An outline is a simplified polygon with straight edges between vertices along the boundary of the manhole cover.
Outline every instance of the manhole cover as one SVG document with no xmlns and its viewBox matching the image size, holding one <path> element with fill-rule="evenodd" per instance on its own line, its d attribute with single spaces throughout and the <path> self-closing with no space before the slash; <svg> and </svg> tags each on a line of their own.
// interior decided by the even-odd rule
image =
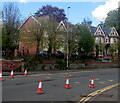
<svg viewBox="0 0 120 103">
<path fill-rule="evenodd" d="M 79 96 L 81 97 L 87 97 L 88 95 L 84 93 Z"/>
</svg>

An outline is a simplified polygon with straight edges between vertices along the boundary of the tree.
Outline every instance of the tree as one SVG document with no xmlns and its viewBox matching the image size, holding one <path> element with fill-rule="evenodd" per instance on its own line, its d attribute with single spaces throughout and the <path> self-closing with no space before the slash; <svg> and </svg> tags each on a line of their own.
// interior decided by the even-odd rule
<svg viewBox="0 0 120 103">
<path fill-rule="evenodd" d="M 6 35 L 4 27 L 1 27 L 2 33 L 2 37 L 1 35 L 2 39 L 2 50 L 5 50 L 7 46 L 7 42 L 6 44 L 7 40 L 7 35 Z"/>
<path fill-rule="evenodd" d="M 77 28 L 77 34 L 79 39 L 78 44 L 78 49 L 79 55 L 82 54 L 83 51 L 84 53 L 85 58 L 87 56 L 89 56 L 89 54 L 93 53 L 94 47 L 94 38 L 91 33 L 88 27 L 84 25 L 78 25 Z"/>
<path fill-rule="evenodd" d="M 117 29 L 120 36 L 120 6 L 118 9 L 118 18 Z"/>
<path fill-rule="evenodd" d="M 104 24 L 104 27 L 113 27 L 117 28 L 118 22 L 118 9 L 110 11 L 107 15 L 107 19 L 106 17 Z"/>
<path fill-rule="evenodd" d="M 69 29 L 68 27 L 68 36 L 69 34 L 68 39 L 68 47 L 69 45 L 68 49 L 69 47 L 69 53 L 74 53 L 78 52 L 78 37 L 76 31 L 76 26 L 70 23 L 68 25 Z"/>
<path fill-rule="evenodd" d="M 112 44 L 111 44 L 109 49 L 112 59 L 114 59 L 114 52 L 117 51 L 117 45 L 118 44 L 114 43 Z"/>
<path fill-rule="evenodd" d="M 57 48 L 57 28 L 58 24 L 56 20 L 54 18 L 50 18 L 47 20 L 47 24 L 45 25 L 47 25 L 47 29 L 46 29 L 48 37 L 48 52 L 51 53 L 53 52 L 51 51 L 55 51 Z M 51 24 L 52 24 L 52 25 L 51 26 Z"/>
<path fill-rule="evenodd" d="M 4 31 L 5 35 L 6 33 L 6 45 L 7 43 L 6 48 L 7 57 L 8 56 L 10 56 L 9 51 L 12 49 L 14 49 L 18 46 L 17 41 L 18 43 L 18 38 L 19 32 L 18 28 L 20 25 L 20 17 L 21 15 L 19 9 L 15 3 L 5 3 L 2 10 L 2 17 L 4 29 L 3 27 Z"/>
<path fill-rule="evenodd" d="M 92 25 L 92 21 L 88 18 L 84 18 L 83 22 L 81 24 L 88 26 L 91 26 Z"/>
<path fill-rule="evenodd" d="M 67 20 L 66 15 L 64 11 L 64 9 L 59 9 L 58 7 L 54 7 L 51 5 L 47 5 L 45 6 L 41 6 L 43 7 L 39 9 L 35 14 L 35 16 L 39 17 L 42 16 L 48 16 L 56 19 L 57 22 L 64 21 L 66 21 Z"/>
<path fill-rule="evenodd" d="M 104 48 L 105 50 L 104 44 L 100 43 L 99 46 L 99 50 L 102 55 L 104 51 Z"/>
<path fill-rule="evenodd" d="M 30 30 L 29 34 L 30 33 L 34 36 L 36 43 L 36 54 L 38 54 L 40 50 L 39 51 L 40 43 L 41 42 L 45 32 L 46 26 L 46 19 L 44 18 L 39 18 L 38 21 L 38 23 L 34 22 L 36 23 L 32 23 L 29 27 L 29 32 Z"/>
<path fill-rule="evenodd" d="M 118 51 L 118 56 L 120 62 L 120 38 L 118 41 L 117 47 Z"/>
</svg>

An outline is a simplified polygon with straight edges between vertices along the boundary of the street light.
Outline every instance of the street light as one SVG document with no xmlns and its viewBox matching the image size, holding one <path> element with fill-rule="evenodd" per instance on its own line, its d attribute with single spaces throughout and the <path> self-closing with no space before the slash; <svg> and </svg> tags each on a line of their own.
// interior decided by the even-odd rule
<svg viewBox="0 0 120 103">
<path fill-rule="evenodd" d="M 69 65 L 68 62 L 68 24 L 69 12 L 68 12 L 70 7 L 67 7 L 67 70 Z"/>
</svg>

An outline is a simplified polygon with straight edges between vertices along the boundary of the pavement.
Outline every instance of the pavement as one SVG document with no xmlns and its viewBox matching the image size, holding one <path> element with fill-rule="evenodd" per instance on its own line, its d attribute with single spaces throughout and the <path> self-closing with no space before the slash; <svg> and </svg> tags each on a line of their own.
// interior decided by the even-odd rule
<svg viewBox="0 0 120 103">
<path fill-rule="evenodd" d="M 30 75 L 37 74 L 41 74 L 54 73 L 60 73 L 69 72 L 67 73 L 72 72 L 82 71 L 80 72 L 89 71 L 94 71 L 105 70 L 109 70 L 107 69 L 111 70 L 115 69 L 114 70 L 119 68 L 100 68 L 98 69 L 77 69 L 73 70 L 75 69 L 71 70 L 56 70 L 50 71 L 46 70 L 42 71 L 28 71 L 27 74 Z M 10 72 L 2 72 L 2 76 L 9 76 L 10 74 Z M 14 72 L 14 75 L 22 75 L 25 73 L 23 72 Z"/>
</svg>

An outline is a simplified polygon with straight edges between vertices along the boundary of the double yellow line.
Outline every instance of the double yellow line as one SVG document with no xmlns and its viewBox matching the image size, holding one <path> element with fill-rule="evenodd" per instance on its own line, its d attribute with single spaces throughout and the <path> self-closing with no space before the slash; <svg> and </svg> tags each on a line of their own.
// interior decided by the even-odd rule
<svg viewBox="0 0 120 103">
<path fill-rule="evenodd" d="M 79 102 L 80 103 L 84 103 L 90 99 L 94 96 L 98 94 L 103 92 L 112 88 L 120 85 L 120 83 L 116 83 L 118 84 L 111 85 L 104 88 L 98 90 L 89 94 L 87 97 L 82 98 Z"/>
</svg>

